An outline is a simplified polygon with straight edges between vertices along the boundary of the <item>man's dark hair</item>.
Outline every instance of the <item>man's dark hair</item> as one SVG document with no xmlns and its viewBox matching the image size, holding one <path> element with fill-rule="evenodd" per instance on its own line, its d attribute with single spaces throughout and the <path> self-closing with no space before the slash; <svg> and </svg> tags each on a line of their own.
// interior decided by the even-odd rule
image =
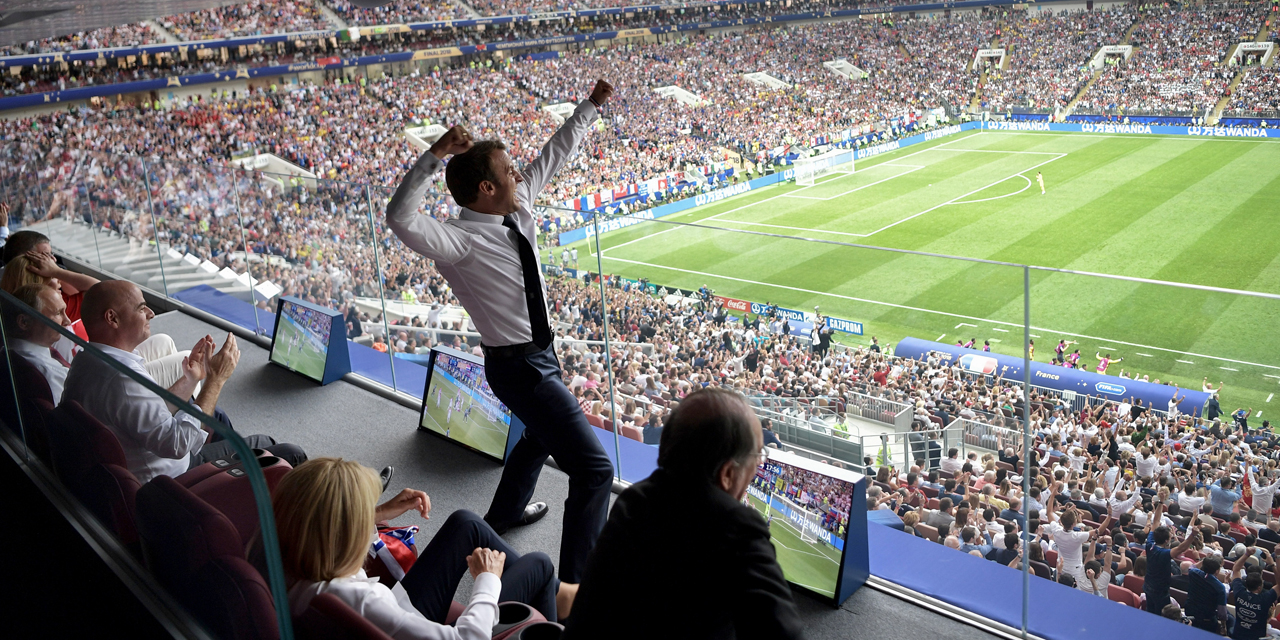
<svg viewBox="0 0 1280 640">
<path fill-rule="evenodd" d="M 767 430 L 771 428 L 772 422 L 770 418 L 762 418 L 760 420 L 762 428 L 763 429 Z"/>
<path fill-rule="evenodd" d="M 953 458 L 957 457 L 959 452 L 958 448 L 950 448 L 947 454 L 949 458 Z"/>
<path fill-rule="evenodd" d="M 19 256 L 26 254 L 40 244 L 50 242 L 49 238 L 41 233 L 29 230 L 23 230 L 12 233 L 6 241 L 3 247 L 3 263 L 7 263 Z"/>
<path fill-rule="evenodd" d="M 505 144 L 497 140 L 482 140 L 477 142 L 466 152 L 452 157 L 446 167 L 446 183 L 454 200 L 461 206 L 467 206 L 474 203 L 478 198 L 480 182 L 488 181 L 496 185 L 500 180 L 493 168 L 491 156 L 493 152 L 507 149 Z"/>
<path fill-rule="evenodd" d="M 953 506 L 951 498 L 947 497 L 943 497 L 939 502 L 939 509 L 937 510 L 944 512 L 949 510 Z"/>
<path fill-rule="evenodd" d="M 1018 547 L 1020 538 L 1018 534 L 1014 532 L 1010 532 L 1005 534 L 1004 538 L 1006 550 L 1016 550 Z"/>
<path fill-rule="evenodd" d="M 1215 576 L 1221 570 L 1222 566 L 1221 560 L 1219 557 L 1211 555 L 1203 560 L 1201 564 L 1201 570 L 1209 576 Z"/>
<path fill-rule="evenodd" d="M 1256 573 L 1252 573 L 1248 574 L 1244 581 L 1245 587 L 1248 591 L 1258 591 L 1263 585 L 1263 580 L 1260 572 Z"/>
<path fill-rule="evenodd" d="M 1177 621 L 1181 621 L 1183 616 L 1181 607 L 1175 602 L 1171 602 L 1163 607 L 1161 614 L 1165 618 Z"/>
<path fill-rule="evenodd" d="M 758 452 L 752 428 L 752 413 L 744 398 L 736 392 L 709 386 L 686 397 L 670 415 L 666 423 L 659 449 L 658 466 L 666 471 L 688 477 L 699 477 L 713 481 L 725 462 L 749 463 Z"/>
<path fill-rule="evenodd" d="M 1153 533 L 1153 540 L 1157 545 L 1164 546 L 1168 544 L 1171 536 L 1170 529 L 1164 526 L 1159 526 Z"/>
</svg>

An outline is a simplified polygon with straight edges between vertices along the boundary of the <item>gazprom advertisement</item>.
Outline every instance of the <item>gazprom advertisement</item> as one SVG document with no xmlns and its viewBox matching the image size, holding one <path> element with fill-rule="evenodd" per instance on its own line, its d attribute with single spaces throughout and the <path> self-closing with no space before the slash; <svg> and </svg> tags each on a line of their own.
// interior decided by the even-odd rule
<svg viewBox="0 0 1280 640">
<path fill-rule="evenodd" d="M 1036 362 L 1031 362 L 1031 379 L 1033 385 L 1060 391 L 1067 391 L 1119 401 L 1133 399 L 1158 410 L 1165 411 L 1175 392 L 1174 387 Z M 968 372 L 990 375 L 1000 375 L 1007 379 L 1018 381 L 1023 380 L 1023 359 L 1016 357 L 912 338 L 904 338 L 895 347 L 894 356 L 923 360 L 932 352 L 939 354 L 945 363 L 953 363 Z M 1199 415 L 1210 394 L 1201 391 L 1177 389 L 1178 397 L 1186 396 L 1178 405 L 1179 412 Z"/>
</svg>

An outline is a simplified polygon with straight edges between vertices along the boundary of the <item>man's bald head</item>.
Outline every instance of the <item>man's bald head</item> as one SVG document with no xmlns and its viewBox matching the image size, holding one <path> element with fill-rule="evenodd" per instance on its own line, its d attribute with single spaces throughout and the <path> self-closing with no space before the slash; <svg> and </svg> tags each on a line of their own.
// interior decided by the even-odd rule
<svg viewBox="0 0 1280 640">
<path fill-rule="evenodd" d="M 659 467 L 681 476 L 715 479 L 723 466 L 729 462 L 756 467 L 751 463 L 758 454 L 761 429 L 758 421 L 743 397 L 732 391 L 716 388 L 705 388 L 686 397 L 668 418 L 662 435 L 658 460 Z"/>
<path fill-rule="evenodd" d="M 90 341 L 109 345 L 130 352 L 150 336 L 149 320 L 155 316 L 147 306 L 140 290 L 134 283 L 122 280 L 101 281 L 86 292 L 81 305 L 82 322 Z"/>
</svg>

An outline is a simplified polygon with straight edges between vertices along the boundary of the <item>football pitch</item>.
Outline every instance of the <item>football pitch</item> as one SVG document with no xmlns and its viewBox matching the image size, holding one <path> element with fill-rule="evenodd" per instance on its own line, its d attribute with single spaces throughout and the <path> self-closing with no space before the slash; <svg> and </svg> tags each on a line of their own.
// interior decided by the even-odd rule
<svg viewBox="0 0 1280 640">
<path fill-rule="evenodd" d="M 279 334 L 276 338 L 276 343 L 271 355 L 271 360 L 315 380 L 323 380 L 327 355 L 315 346 L 304 330 L 296 325 L 293 320 L 285 316 L 279 324 Z M 296 339 L 296 344 L 290 344 Z"/>
<path fill-rule="evenodd" d="M 422 422 L 422 426 L 444 435 L 447 429 L 450 438 L 468 446 L 499 458 L 503 456 L 507 443 L 508 428 L 505 424 L 491 422 L 478 402 L 472 410 L 469 418 L 464 418 L 465 408 L 472 398 L 463 391 L 463 411 L 449 411 L 448 405 L 459 393 L 458 385 L 440 376 L 433 376 L 430 390 L 423 402 L 426 409 Z M 444 391 L 438 407 L 436 406 L 437 388 Z"/>
<path fill-rule="evenodd" d="M 778 560 L 786 579 L 823 595 L 834 597 L 834 590 L 839 574 L 840 552 L 821 542 L 810 543 L 801 540 L 797 529 L 781 512 L 771 509 L 773 517 L 769 527 L 771 540 L 774 545 Z M 752 507 L 763 515 L 766 508 L 764 503 L 753 495 L 747 494 Z"/>
<path fill-rule="evenodd" d="M 1280 300 L 1090 275 L 1102 274 L 1280 295 L 1280 142 L 1177 136 L 967 132 L 859 161 L 853 175 L 827 175 L 810 188 L 783 183 L 602 236 L 604 271 L 690 290 L 707 284 L 719 295 L 810 312 L 819 304 L 823 313 L 864 323 L 864 336 L 836 335 L 843 342 L 866 344 L 872 335 L 888 346 L 907 336 L 953 344 L 958 340 L 990 341 L 993 351 L 1022 356 L 1024 270 L 1020 267 L 873 249 L 879 247 L 1084 272 L 1030 270 L 1031 335 L 1039 362 L 1048 361 L 1059 338 L 1076 341 L 1084 363 L 1092 370 L 1097 352 L 1124 359 L 1107 373 L 1124 371 L 1199 390 L 1204 378 L 1223 384 L 1222 409 L 1253 407 L 1256 423 L 1280 413 Z M 1045 195 L 1036 182 L 1036 172 L 1044 174 Z"/>
</svg>

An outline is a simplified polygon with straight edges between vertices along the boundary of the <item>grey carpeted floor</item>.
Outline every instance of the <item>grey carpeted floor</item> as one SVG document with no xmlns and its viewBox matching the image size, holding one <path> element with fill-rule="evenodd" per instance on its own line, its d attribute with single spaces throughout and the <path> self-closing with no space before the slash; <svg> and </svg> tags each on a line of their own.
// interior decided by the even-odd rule
<svg viewBox="0 0 1280 640">
<path fill-rule="evenodd" d="M 311 457 L 341 456 L 376 469 L 392 464 L 396 471 L 385 498 L 406 487 L 423 490 L 432 498 L 432 518 L 424 522 L 415 514 L 407 514 L 395 523 L 420 525 L 422 541 L 428 540 L 449 513 L 464 508 L 483 515 L 502 472 L 500 466 L 417 428 L 416 412 L 340 380 L 322 388 L 314 382 L 269 364 L 267 350 L 240 340 L 242 355 L 237 371 L 224 389 L 219 402 L 241 434 L 261 433 L 302 446 Z M 795 599 L 808 627 L 809 638 L 893 638 L 897 640 L 952 638 L 989 638 L 993 636 L 869 588 L 863 588 L 838 610 L 799 593 Z M 510 531 L 505 539 L 520 552 L 542 551 L 557 560 L 567 476 L 548 466 L 542 474 L 534 497 L 551 505 L 548 517 L 538 524 Z M 169 334 L 180 348 L 187 348 L 207 333 L 220 345 L 227 333 L 195 318 L 176 311 L 157 316 L 152 322 L 152 332 Z M 460 586 L 458 598 L 464 602 L 470 588 L 468 576 Z"/>
</svg>

